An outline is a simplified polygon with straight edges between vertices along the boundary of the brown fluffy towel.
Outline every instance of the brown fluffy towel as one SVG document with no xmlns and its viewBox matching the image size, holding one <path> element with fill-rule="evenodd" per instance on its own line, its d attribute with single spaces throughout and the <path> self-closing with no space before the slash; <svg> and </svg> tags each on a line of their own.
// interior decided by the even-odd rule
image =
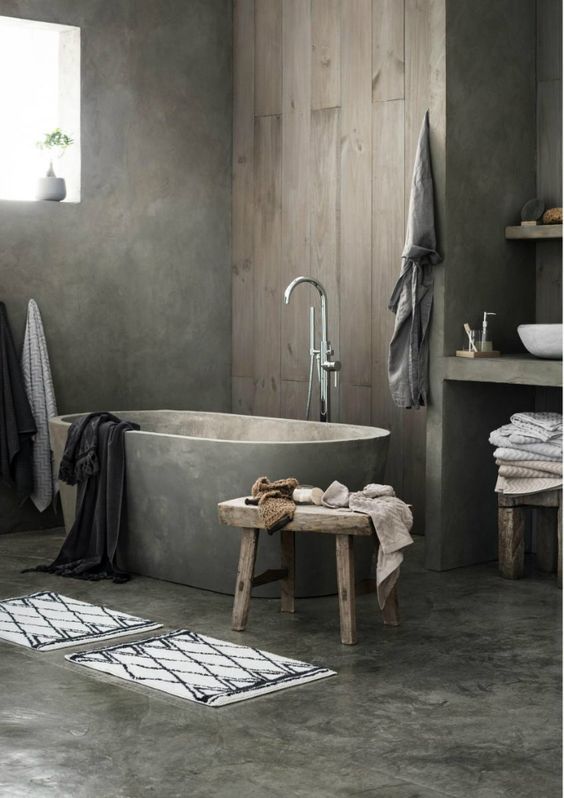
<svg viewBox="0 0 564 798">
<path fill-rule="evenodd" d="M 293 519 L 295 508 L 295 503 L 292 498 L 293 492 L 300 482 L 294 478 L 288 478 L 270 482 L 268 477 L 264 476 L 257 479 L 252 488 L 252 497 L 258 501 L 259 513 L 267 531 L 270 535 L 283 527 Z"/>
</svg>

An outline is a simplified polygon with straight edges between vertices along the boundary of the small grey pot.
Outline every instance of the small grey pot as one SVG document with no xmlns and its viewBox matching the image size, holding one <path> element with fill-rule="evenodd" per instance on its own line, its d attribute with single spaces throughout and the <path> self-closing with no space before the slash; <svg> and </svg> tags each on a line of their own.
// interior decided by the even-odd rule
<svg viewBox="0 0 564 798">
<path fill-rule="evenodd" d="M 38 200 L 60 201 L 65 199 L 66 195 L 66 186 L 64 178 L 54 177 L 45 177 L 38 180 L 36 196 Z"/>
<path fill-rule="evenodd" d="M 64 178 L 56 177 L 53 168 L 51 161 L 46 177 L 38 179 L 36 195 L 38 200 L 60 201 L 65 199 L 66 195 L 66 186 Z"/>
</svg>

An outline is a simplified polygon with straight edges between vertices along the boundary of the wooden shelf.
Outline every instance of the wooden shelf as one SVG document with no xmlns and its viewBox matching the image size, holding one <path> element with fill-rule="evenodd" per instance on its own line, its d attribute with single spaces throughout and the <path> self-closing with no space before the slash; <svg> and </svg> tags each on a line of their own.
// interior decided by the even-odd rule
<svg viewBox="0 0 564 798">
<path fill-rule="evenodd" d="M 563 232 L 563 225 L 554 224 L 550 225 L 513 226 L 505 227 L 505 235 L 506 239 L 519 239 L 523 240 L 542 239 L 551 239 L 562 238 Z"/>
<path fill-rule="evenodd" d="M 449 380 L 514 384 L 550 387 L 562 387 L 562 361 L 540 359 L 524 353 L 516 355 L 503 355 L 499 358 L 485 359 L 471 359 L 455 357 L 444 357 L 444 379 Z"/>
</svg>

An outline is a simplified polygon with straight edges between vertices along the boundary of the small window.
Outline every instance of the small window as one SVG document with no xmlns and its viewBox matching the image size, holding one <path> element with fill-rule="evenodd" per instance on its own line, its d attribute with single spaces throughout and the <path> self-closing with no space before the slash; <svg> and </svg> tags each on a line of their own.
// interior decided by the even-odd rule
<svg viewBox="0 0 564 798">
<path fill-rule="evenodd" d="M 54 175 L 65 180 L 66 202 L 80 202 L 80 28 L 0 16 L 0 106 L 2 113 L 2 123 L 0 127 L 0 200 L 36 200 L 41 187 L 40 179 L 46 176 L 52 159 Z M 72 144 L 64 147 L 65 138 L 50 137 L 49 144 L 54 145 L 59 141 L 63 146 L 53 146 L 42 149 L 37 145 L 58 129 L 72 140 Z"/>
</svg>

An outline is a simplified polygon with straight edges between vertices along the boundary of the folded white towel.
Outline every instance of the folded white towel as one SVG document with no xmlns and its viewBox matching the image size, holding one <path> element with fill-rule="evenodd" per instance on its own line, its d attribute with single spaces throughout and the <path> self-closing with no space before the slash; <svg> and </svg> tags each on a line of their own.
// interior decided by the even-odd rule
<svg viewBox="0 0 564 798">
<path fill-rule="evenodd" d="M 528 453 L 530 456 L 521 459 L 536 459 L 542 455 L 542 459 L 548 458 L 558 460 L 562 458 L 562 445 L 545 442 L 531 442 L 524 444 L 513 444 L 506 435 L 499 432 L 499 429 L 490 433 L 489 442 L 495 446 L 513 450 L 524 453 Z"/>
<path fill-rule="evenodd" d="M 561 414 L 549 412 L 522 412 L 511 415 L 511 423 L 517 428 L 529 435 L 543 441 L 547 441 L 556 436 L 562 436 L 563 427 Z"/>
<path fill-rule="evenodd" d="M 511 443 L 516 445 L 523 444 L 544 442 L 548 442 L 554 445 L 562 445 L 563 437 L 561 432 L 556 434 L 545 441 L 539 437 L 536 433 L 529 433 L 511 424 L 507 424 L 495 431 L 497 434 L 505 436 Z"/>
<path fill-rule="evenodd" d="M 541 454 L 515 448 L 503 447 L 498 447 L 493 454 L 495 459 L 515 461 L 529 461 L 533 460 L 541 462 L 547 461 L 558 462 L 561 460 L 561 456 L 556 457 L 552 455 Z"/>
</svg>

